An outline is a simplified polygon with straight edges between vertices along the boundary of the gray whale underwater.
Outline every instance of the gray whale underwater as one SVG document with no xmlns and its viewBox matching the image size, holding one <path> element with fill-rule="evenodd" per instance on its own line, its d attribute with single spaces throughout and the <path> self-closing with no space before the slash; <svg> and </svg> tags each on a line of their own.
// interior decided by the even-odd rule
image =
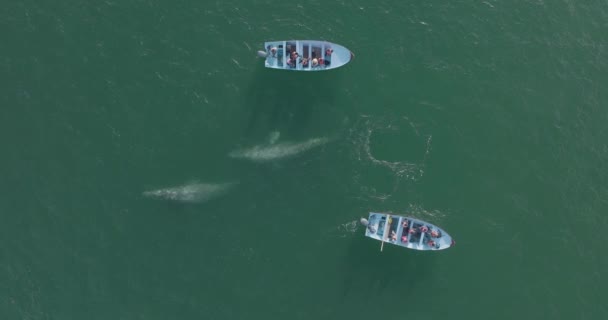
<svg viewBox="0 0 608 320">
<path fill-rule="evenodd" d="M 208 183 L 199 183 L 197 182 L 178 186 L 147 191 L 143 192 L 143 195 L 147 197 L 159 199 L 183 202 L 189 202 L 198 203 L 207 201 L 220 196 L 224 194 L 237 183 L 232 182 L 230 183 L 220 183 L 216 184 Z"/>
<path fill-rule="evenodd" d="M 277 143 L 280 134 L 277 132 L 272 132 L 268 143 L 247 148 L 238 149 L 229 153 L 229 156 L 233 158 L 250 160 L 256 162 L 264 162 L 276 160 L 295 156 L 302 153 L 319 146 L 326 144 L 330 140 L 327 138 L 314 138 L 300 142 L 281 142 Z"/>
</svg>

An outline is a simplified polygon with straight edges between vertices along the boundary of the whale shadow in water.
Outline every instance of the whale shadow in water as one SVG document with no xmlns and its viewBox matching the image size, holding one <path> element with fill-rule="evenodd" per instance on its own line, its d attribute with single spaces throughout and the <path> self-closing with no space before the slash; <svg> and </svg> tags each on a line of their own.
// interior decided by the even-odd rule
<svg viewBox="0 0 608 320">
<path fill-rule="evenodd" d="M 318 109 L 326 108 L 333 105 L 337 94 L 340 89 L 340 84 L 343 73 L 340 69 L 317 72 L 304 72 L 268 69 L 263 66 L 263 62 L 257 61 L 260 65 L 255 69 L 252 79 L 244 97 L 244 104 L 248 109 L 250 115 L 244 128 L 248 135 L 276 130 L 286 131 L 291 130 L 296 134 L 302 131 L 309 125 L 312 114 Z"/>
<path fill-rule="evenodd" d="M 353 237 L 342 270 L 344 275 L 341 300 L 349 300 L 351 294 L 359 294 L 366 291 L 370 296 L 386 295 L 386 291 L 399 292 L 400 297 L 406 299 L 408 294 L 416 295 L 419 288 L 433 276 L 433 268 L 435 264 L 435 256 L 430 252 L 420 252 L 399 247 L 385 242 L 382 253 L 380 250 L 381 242 L 364 236 L 364 227 L 359 225 L 356 232 L 357 236 Z"/>
</svg>

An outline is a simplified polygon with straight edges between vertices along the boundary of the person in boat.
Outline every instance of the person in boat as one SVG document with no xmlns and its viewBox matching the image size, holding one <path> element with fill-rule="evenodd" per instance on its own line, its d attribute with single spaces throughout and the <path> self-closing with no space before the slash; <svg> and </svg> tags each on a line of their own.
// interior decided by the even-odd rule
<svg viewBox="0 0 608 320">
<path fill-rule="evenodd" d="M 325 60 L 323 58 L 319 58 L 318 61 L 320 66 L 324 66 L 325 64 Z"/>
<path fill-rule="evenodd" d="M 327 49 L 326 49 L 324 62 L 325 66 L 329 66 L 331 62 L 331 56 L 333 52 L 333 49 L 329 48 Z"/>
<path fill-rule="evenodd" d="M 395 231 L 393 230 L 391 230 L 390 237 L 390 238 L 392 241 L 396 241 L 397 239 L 397 235 Z"/>
<path fill-rule="evenodd" d="M 314 68 L 318 66 L 318 62 L 319 63 L 317 58 L 313 58 L 312 61 L 312 67 Z"/>
<path fill-rule="evenodd" d="M 408 239 L 407 240 L 407 236 L 403 235 L 401 238 L 401 242 L 406 243 Z"/>
<path fill-rule="evenodd" d="M 304 58 L 299 62 L 301 63 L 303 67 L 307 68 L 309 64 L 309 60 L 308 58 Z"/>
<path fill-rule="evenodd" d="M 282 66 L 283 58 L 283 45 L 279 45 L 278 47 L 277 54 L 278 54 L 277 59 Z"/>
<path fill-rule="evenodd" d="M 270 51 L 272 57 L 275 58 L 276 58 L 277 48 L 275 47 L 271 47 L 269 51 Z"/>
<path fill-rule="evenodd" d="M 404 220 L 402 223 L 402 227 L 405 228 L 409 227 L 408 226 L 408 220 Z"/>
<path fill-rule="evenodd" d="M 295 68 L 296 66 L 296 56 L 294 51 L 290 52 L 288 62 L 287 60 L 287 65 L 291 68 Z"/>
<path fill-rule="evenodd" d="M 441 236 L 439 232 L 436 230 L 432 230 L 430 234 L 432 238 L 439 238 Z"/>
<path fill-rule="evenodd" d="M 423 233 L 429 232 L 428 231 L 428 227 L 426 226 L 422 226 L 420 231 Z"/>
<path fill-rule="evenodd" d="M 412 228 L 414 227 L 410 228 L 409 233 L 413 235 L 414 233 L 415 235 L 417 231 L 416 228 Z"/>
<path fill-rule="evenodd" d="M 295 68 L 296 67 L 299 55 L 296 51 L 292 51 L 290 55 L 290 60 L 289 58 L 288 64 L 291 68 Z"/>
<path fill-rule="evenodd" d="M 292 49 L 289 54 L 290 59 L 294 60 L 295 62 L 299 56 L 299 55 L 296 51 Z"/>
<path fill-rule="evenodd" d="M 430 240 L 428 243 L 429 246 L 435 248 L 436 248 L 436 244 L 434 240 Z"/>
</svg>

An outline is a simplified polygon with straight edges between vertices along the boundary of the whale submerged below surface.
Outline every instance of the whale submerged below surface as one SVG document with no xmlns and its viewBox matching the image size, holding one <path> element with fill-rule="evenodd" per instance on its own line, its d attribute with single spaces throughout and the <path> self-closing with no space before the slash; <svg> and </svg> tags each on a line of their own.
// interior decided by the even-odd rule
<svg viewBox="0 0 608 320">
<path fill-rule="evenodd" d="M 294 156 L 311 149 L 322 145 L 328 142 L 329 138 L 313 138 L 300 143 L 288 142 L 274 143 L 278 137 L 274 137 L 269 144 L 255 146 L 250 148 L 239 149 L 229 153 L 229 157 L 236 158 L 247 159 L 258 162 L 270 161 Z"/>
<path fill-rule="evenodd" d="M 221 183 L 217 184 L 201 183 L 193 183 L 185 185 L 167 188 L 142 192 L 144 196 L 153 198 L 185 202 L 203 202 L 222 195 L 237 183 Z"/>
</svg>

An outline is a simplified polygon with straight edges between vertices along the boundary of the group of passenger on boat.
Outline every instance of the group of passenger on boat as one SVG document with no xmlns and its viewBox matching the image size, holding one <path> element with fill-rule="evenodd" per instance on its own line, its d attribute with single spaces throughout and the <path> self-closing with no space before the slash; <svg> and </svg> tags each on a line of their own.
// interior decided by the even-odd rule
<svg viewBox="0 0 608 320">
<path fill-rule="evenodd" d="M 330 48 L 326 48 L 324 56 L 320 57 L 317 57 L 317 53 L 313 50 L 310 57 L 306 55 L 303 57 L 297 52 L 294 46 L 288 44 L 286 52 L 286 56 L 288 57 L 287 66 L 294 69 L 297 67 L 297 64 L 301 64 L 303 68 L 309 68 L 309 64 L 311 64 L 313 69 L 320 68 L 324 68 L 330 66 L 331 62 L 331 57 L 334 50 Z M 283 55 L 283 45 L 279 45 L 278 48 L 273 46 L 268 46 L 267 49 L 273 58 L 277 58 L 280 63 L 282 63 Z"/>
<path fill-rule="evenodd" d="M 434 248 L 438 248 L 438 244 L 435 240 L 442 237 L 441 231 L 425 225 L 413 224 L 411 226 L 409 220 L 405 219 L 402 222 L 402 231 L 400 240 L 404 245 L 408 243 L 408 241 L 413 242 L 418 242 L 422 236 L 423 238 L 423 243 L 429 246 Z M 396 228 L 390 231 L 389 239 L 393 242 L 397 242 L 398 238 Z M 427 236 L 423 236 L 426 234 Z"/>
</svg>

